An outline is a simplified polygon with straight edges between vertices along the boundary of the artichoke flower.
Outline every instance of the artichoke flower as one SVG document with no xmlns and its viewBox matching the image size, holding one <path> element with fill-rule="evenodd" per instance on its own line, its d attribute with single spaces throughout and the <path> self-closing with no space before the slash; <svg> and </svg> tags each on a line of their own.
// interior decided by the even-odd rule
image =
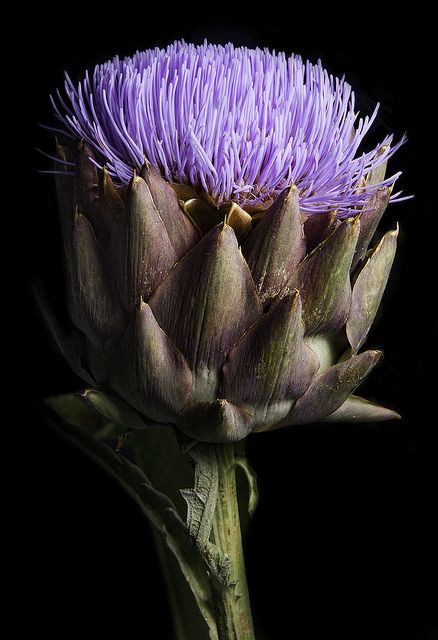
<svg viewBox="0 0 438 640">
<path fill-rule="evenodd" d="M 64 136 L 73 143 L 57 147 L 56 182 L 65 248 L 70 333 L 51 321 L 58 343 L 73 369 L 91 386 L 85 395 L 97 410 L 132 429 L 158 423 L 175 426 L 191 437 L 206 442 L 240 441 L 250 433 L 321 421 L 376 421 L 397 418 L 398 414 L 352 394 L 381 358 L 378 350 L 361 351 L 378 309 L 396 252 L 397 230 L 389 230 L 374 244 L 374 235 L 388 202 L 402 199 L 391 191 L 398 174 L 385 178 L 386 162 L 404 140 L 393 146 L 389 137 L 369 152 L 357 152 L 376 115 L 358 120 L 354 107 L 354 94 L 345 80 L 334 79 L 321 66 L 303 62 L 299 57 L 229 46 L 194 46 L 182 42 L 97 66 L 91 79 L 88 74 L 76 87 L 67 76 L 64 95 L 51 100 Z"/>
</svg>

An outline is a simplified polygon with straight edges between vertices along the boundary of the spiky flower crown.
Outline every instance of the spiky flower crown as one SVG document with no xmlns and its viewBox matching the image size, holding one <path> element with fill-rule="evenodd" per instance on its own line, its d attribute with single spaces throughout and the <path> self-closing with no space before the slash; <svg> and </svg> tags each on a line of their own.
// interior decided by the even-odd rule
<svg viewBox="0 0 438 640">
<path fill-rule="evenodd" d="M 307 214 L 334 211 L 341 217 L 357 213 L 380 187 L 392 185 L 400 174 L 395 174 L 376 184 L 364 184 L 363 177 L 385 162 L 403 144 L 403 139 L 391 147 L 391 135 L 367 152 L 361 150 L 362 143 L 377 115 L 378 105 L 370 117 L 359 118 L 355 108 L 355 95 L 345 79 L 334 78 L 321 65 L 303 61 L 299 56 L 242 47 L 176 42 L 165 49 L 148 50 L 123 59 L 118 57 L 97 67 L 76 84 L 66 75 L 64 96 L 58 91 L 52 102 L 61 130 L 76 139 L 88 142 L 95 152 L 99 165 L 105 165 L 116 183 L 126 185 L 147 158 L 168 181 L 190 185 L 199 191 L 208 193 L 217 205 L 234 201 L 247 210 L 267 208 L 284 189 L 294 184 L 299 190 L 300 209 Z M 400 199 L 400 194 L 393 194 L 391 200 Z"/>
</svg>

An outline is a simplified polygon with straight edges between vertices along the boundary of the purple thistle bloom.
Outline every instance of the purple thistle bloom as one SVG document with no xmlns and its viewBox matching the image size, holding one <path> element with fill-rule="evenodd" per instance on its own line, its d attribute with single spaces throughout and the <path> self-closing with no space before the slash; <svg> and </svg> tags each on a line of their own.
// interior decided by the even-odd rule
<svg viewBox="0 0 438 640">
<path fill-rule="evenodd" d="M 88 73 L 76 86 L 66 74 L 64 98 L 59 91 L 52 104 L 62 129 L 74 138 L 86 140 L 97 153 L 101 167 L 104 163 L 117 184 L 126 185 L 132 177 L 134 169 L 140 169 L 145 158 L 158 168 L 168 181 L 189 184 L 199 191 L 206 191 L 218 205 L 233 201 L 246 208 L 268 205 L 287 187 L 294 183 L 298 187 L 301 210 L 308 214 L 336 210 L 339 216 L 355 214 L 380 187 L 394 184 L 400 172 L 377 184 L 365 184 L 364 177 L 393 154 L 405 139 L 390 148 L 391 135 L 367 153 L 360 150 L 361 144 L 377 115 L 378 105 L 370 117 L 358 118 L 353 91 L 347 81 L 330 76 L 319 61 L 316 65 L 304 61 L 298 56 L 241 47 L 204 44 L 199 46 L 176 41 L 165 49 L 148 50 L 122 60 L 118 57 L 95 68 L 92 77 Z"/>
</svg>

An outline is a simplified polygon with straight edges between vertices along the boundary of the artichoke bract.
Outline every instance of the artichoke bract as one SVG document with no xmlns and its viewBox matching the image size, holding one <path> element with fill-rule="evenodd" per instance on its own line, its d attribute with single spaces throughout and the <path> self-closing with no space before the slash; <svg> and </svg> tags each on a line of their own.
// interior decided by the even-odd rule
<svg viewBox="0 0 438 640">
<path fill-rule="evenodd" d="M 179 155 L 163 140 L 151 150 L 154 126 L 141 148 L 122 120 L 130 117 L 126 95 L 138 106 L 138 94 L 149 105 L 148 87 L 173 85 L 169 68 L 198 77 L 187 62 L 196 47 L 179 43 L 166 53 L 155 50 L 164 82 L 158 83 L 143 73 L 131 74 L 130 94 L 121 86 L 125 69 L 139 66 L 138 56 L 125 62 L 123 77 L 119 62 L 112 62 L 112 92 L 100 94 L 108 65 L 95 72 L 93 88 L 88 77 L 77 90 L 66 84 L 72 107 L 56 106 L 57 113 L 77 142 L 69 147 L 57 145 L 56 183 L 65 247 L 70 333 L 51 322 L 57 341 L 74 370 L 91 386 L 84 395 L 96 410 L 131 429 L 154 423 L 174 425 L 193 439 L 211 442 L 238 441 L 255 432 L 321 421 L 378 421 L 399 417 L 396 413 L 352 394 L 381 358 L 378 350 L 361 351 L 378 309 L 396 252 L 397 230 L 388 230 L 377 244 L 372 239 L 391 196 L 395 176 L 385 180 L 385 165 L 391 152 L 387 140 L 372 152 L 355 159 L 355 152 L 368 123 L 362 121 L 352 130 L 350 89 L 344 81 L 331 80 L 321 67 L 307 66 L 307 76 L 298 74 L 301 64 L 258 50 L 257 55 L 279 70 L 294 67 L 293 88 L 278 85 L 287 97 L 283 115 L 284 151 L 280 163 L 268 160 L 269 136 L 266 112 L 257 138 L 261 153 L 256 171 L 247 162 L 247 176 L 242 168 L 244 135 L 237 149 L 237 126 L 230 132 L 223 117 L 222 129 L 211 122 L 211 141 L 191 140 L 199 161 L 188 168 L 181 133 Z M 175 85 L 161 94 L 163 112 L 175 112 L 176 99 L 185 105 L 175 126 L 181 132 L 189 121 L 190 104 L 176 96 Z M 246 60 L 241 49 L 223 48 L 222 73 L 227 77 L 225 60 L 236 75 L 240 68 L 232 59 Z M 113 138 L 98 120 L 97 108 L 105 95 L 105 108 Z M 305 116 L 288 121 L 291 108 L 306 110 L 315 126 L 306 128 Z M 279 102 L 260 91 L 276 113 L 271 127 L 278 126 Z M 254 64 L 243 76 L 257 77 L 245 95 L 260 82 L 260 69 Z M 240 175 L 224 176 L 220 168 L 226 160 Z M 206 108 L 192 93 L 193 109 Z M 227 136 L 235 142 L 215 153 Z M 322 92 L 315 78 L 318 73 L 327 85 Z M 126 130 L 123 150 L 120 146 L 120 131 Z M 211 62 L 204 44 L 205 69 Z M 94 116 L 94 130 L 86 113 L 86 108 Z M 203 51 L 199 49 L 196 64 L 201 64 Z M 234 109 L 244 108 L 234 97 Z M 246 51 L 250 62 L 256 54 Z M 297 104 L 291 106 L 291 92 Z M 248 119 L 248 133 L 254 124 Z M 324 149 L 329 163 L 324 165 Z"/>
</svg>

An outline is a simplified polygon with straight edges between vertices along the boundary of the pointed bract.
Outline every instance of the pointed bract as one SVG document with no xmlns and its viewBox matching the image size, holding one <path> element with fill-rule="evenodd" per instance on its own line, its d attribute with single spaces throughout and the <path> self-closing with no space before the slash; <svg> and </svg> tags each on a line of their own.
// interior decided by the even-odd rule
<svg viewBox="0 0 438 640">
<path fill-rule="evenodd" d="M 215 226 L 223 222 L 225 216 L 215 207 L 213 207 L 203 199 L 198 197 L 184 201 L 180 201 L 180 204 L 184 211 L 186 216 L 190 219 L 197 230 L 199 235 L 204 235 Z"/>
<path fill-rule="evenodd" d="M 386 233 L 379 244 L 374 250 L 366 262 L 359 274 L 353 287 L 350 313 L 346 324 L 347 337 L 354 352 L 361 347 L 365 340 L 373 322 L 382 298 L 393 262 L 396 250 L 398 230 Z"/>
<path fill-rule="evenodd" d="M 212 402 L 199 402 L 191 406 L 179 416 L 177 426 L 185 433 L 189 436 L 198 440 L 209 442 L 236 442 L 245 438 L 251 430 L 252 416 L 241 407 L 235 405 L 223 399 L 218 399 Z"/>
<path fill-rule="evenodd" d="M 239 251 L 234 231 L 228 225 L 219 225 L 208 233 L 192 251 L 179 261 L 150 299 L 150 305 L 160 325 L 186 357 L 194 374 L 194 398 L 198 401 L 211 401 L 217 397 L 219 371 L 223 364 L 230 348 L 261 315 L 262 311 L 249 270 Z"/>
<path fill-rule="evenodd" d="M 238 241 L 240 244 L 248 235 L 252 229 L 252 220 L 251 216 L 238 205 L 236 203 L 232 203 L 227 212 L 225 218 L 225 222 L 234 229 L 235 234 Z"/>
<path fill-rule="evenodd" d="M 117 234 L 111 243 L 110 253 L 115 254 L 115 270 L 117 286 L 124 304 L 128 310 L 132 310 L 141 298 L 148 300 L 151 294 L 167 274 L 177 259 L 163 222 L 157 211 L 148 187 L 144 180 L 138 176 L 134 176 L 129 187 L 126 203 L 126 218 L 120 222 L 115 232 Z"/>
<path fill-rule="evenodd" d="M 79 208 L 79 210 L 90 216 L 93 209 L 98 198 L 98 177 L 96 165 L 91 161 L 95 159 L 93 151 L 90 145 L 82 140 L 78 145 L 76 157 L 75 194 L 75 199 L 74 206 Z"/>
<path fill-rule="evenodd" d="M 183 356 L 159 326 L 148 304 L 141 302 L 134 311 L 130 324 L 121 342 L 118 357 L 114 358 L 111 380 L 112 387 L 126 400 L 149 419 L 164 422 L 175 422 L 175 416 L 184 409 L 189 399 L 192 386 L 192 375 Z"/>
<path fill-rule="evenodd" d="M 338 409 L 369 373 L 378 361 L 381 355 L 379 351 L 368 351 L 335 365 L 317 375 L 304 395 L 299 398 L 289 415 L 280 426 L 286 426 L 313 423 L 321 420 Z"/>
<path fill-rule="evenodd" d="M 252 273 L 255 284 L 263 305 L 267 304 L 280 293 L 288 281 L 293 270 L 299 263 L 305 255 L 305 245 L 299 208 L 298 191 L 294 185 L 290 189 L 283 191 L 261 220 L 249 237 L 243 248 L 247 261 Z"/>
<path fill-rule="evenodd" d="M 169 184 L 175 193 L 179 202 L 181 201 L 185 202 L 191 199 L 200 197 L 198 192 L 194 188 L 187 184 L 183 183 L 179 183 L 171 182 Z"/>
<path fill-rule="evenodd" d="M 358 396 L 351 395 L 337 410 L 323 419 L 324 422 L 332 422 L 336 423 L 343 422 L 349 423 L 366 422 L 377 422 L 401 419 L 401 417 L 398 413 L 392 410 L 371 402 Z"/>
<path fill-rule="evenodd" d="M 73 202 L 75 211 L 77 209 L 86 216 L 91 222 L 98 241 L 103 245 L 108 241 L 109 236 L 107 223 L 101 209 L 99 195 L 99 179 L 97 165 L 93 162 L 95 159 L 94 153 L 90 145 L 86 141 L 81 141 L 78 146 L 76 154 L 76 169 L 75 173 Z"/>
<path fill-rule="evenodd" d="M 350 269 L 359 231 L 359 224 L 357 219 L 348 219 L 340 224 L 334 232 L 298 265 L 289 280 L 288 286 L 284 291 L 283 295 L 295 289 L 300 291 L 303 307 L 303 317 L 307 334 L 311 334 L 323 332 L 329 333 L 341 328 L 349 313 L 351 295 L 350 274 Z"/>
<path fill-rule="evenodd" d="M 73 240 L 73 253 L 70 266 L 72 286 L 70 306 L 71 317 L 76 326 L 83 331 L 92 342 L 101 344 L 119 333 L 124 325 L 124 314 L 117 294 L 105 266 L 101 250 L 96 238 L 91 224 L 85 216 L 77 212 L 74 219 Z"/>
<path fill-rule="evenodd" d="M 255 431 L 259 426 L 266 428 L 285 418 L 288 414 L 294 401 L 306 391 L 318 369 L 319 363 L 314 351 L 304 344 L 304 328 L 301 317 L 301 303 L 299 293 L 296 292 L 275 305 L 254 325 L 248 331 L 232 349 L 223 368 L 223 380 L 219 394 L 234 403 L 241 405 L 249 412 L 254 413 Z"/>
<path fill-rule="evenodd" d="M 124 205 L 123 200 L 115 187 L 111 177 L 105 167 L 103 167 L 99 174 L 98 190 L 99 200 L 98 199 L 99 212 L 107 228 L 108 238 L 111 235 L 113 227 L 124 214 Z"/>
<path fill-rule="evenodd" d="M 97 238 L 102 247 L 106 245 L 110 237 L 115 218 L 114 214 L 115 202 L 123 208 L 123 203 L 117 193 L 110 177 L 105 167 L 100 171 L 95 163 L 95 156 L 92 148 L 87 142 L 81 141 L 76 149 L 75 158 L 75 174 L 73 182 L 73 213 L 77 209 L 90 220 Z"/>
<path fill-rule="evenodd" d="M 143 429 L 148 426 L 136 411 L 135 411 L 121 399 L 114 396 L 95 389 L 87 389 L 82 395 L 83 397 L 92 408 L 96 412 L 115 424 L 120 425 L 128 429 Z"/>
<path fill-rule="evenodd" d="M 179 203 L 178 198 L 174 190 L 166 180 L 164 180 L 157 168 L 146 161 L 140 174 L 148 186 L 155 206 L 165 226 L 171 244 L 178 259 L 187 253 L 199 240 L 199 234 L 194 225 L 182 209 Z"/>
<path fill-rule="evenodd" d="M 364 211 L 359 215 L 360 223 L 360 231 L 352 264 L 353 270 L 364 257 L 367 251 L 369 245 L 376 231 L 378 225 L 389 202 L 392 188 L 386 187 L 376 192 L 370 199 Z"/>
</svg>

